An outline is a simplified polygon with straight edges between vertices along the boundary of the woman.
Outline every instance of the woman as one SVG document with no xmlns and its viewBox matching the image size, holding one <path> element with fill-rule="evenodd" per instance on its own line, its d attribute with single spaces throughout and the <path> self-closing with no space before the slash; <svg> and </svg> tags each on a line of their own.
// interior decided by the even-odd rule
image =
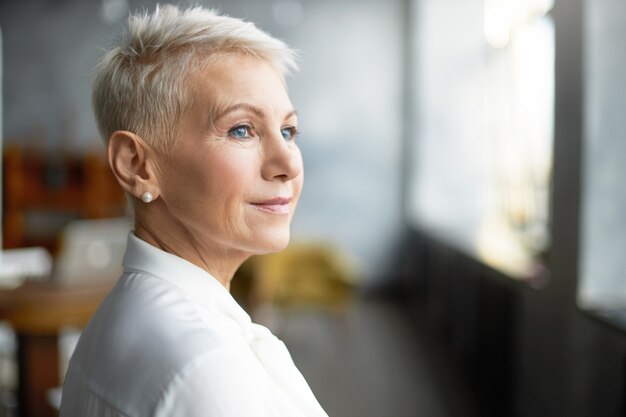
<svg viewBox="0 0 626 417">
<path fill-rule="evenodd" d="M 291 359 L 284 345 L 265 328 L 253 323 L 228 292 L 230 281 L 240 264 L 251 255 L 279 251 L 289 243 L 289 225 L 303 185 L 302 159 L 296 143 L 297 116 L 285 90 L 284 75 L 295 67 L 292 50 L 252 25 L 199 8 L 182 10 L 166 5 L 149 14 L 130 16 L 128 32 L 118 46 L 103 57 L 95 70 L 94 107 L 99 129 L 107 141 L 109 162 L 113 173 L 134 204 L 135 228 L 129 235 L 121 279 L 85 329 L 71 361 L 65 381 L 61 417 L 129 416 L 268 417 L 326 416 Z"/>
</svg>

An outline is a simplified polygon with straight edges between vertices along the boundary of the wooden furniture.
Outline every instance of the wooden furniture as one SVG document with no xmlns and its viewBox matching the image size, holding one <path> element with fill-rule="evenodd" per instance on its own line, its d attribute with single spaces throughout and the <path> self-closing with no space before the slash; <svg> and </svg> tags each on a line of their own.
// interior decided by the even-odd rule
<svg viewBox="0 0 626 417">
<path fill-rule="evenodd" d="M 67 326 L 84 327 L 115 282 L 112 281 L 88 287 L 63 287 L 48 283 L 28 282 L 19 288 L 11 290 L 0 290 L 0 320 L 7 320 L 15 330 L 18 341 L 18 366 L 19 370 L 18 403 L 20 417 L 49 417 L 56 416 L 56 411 L 47 403 L 47 389 L 59 386 L 58 337 L 60 331 Z"/>
<path fill-rule="evenodd" d="M 65 224 L 72 220 L 81 219 L 92 219 L 123 216 L 125 209 L 125 197 L 110 170 L 104 156 L 97 152 L 80 155 L 59 151 L 45 152 L 37 148 L 29 149 L 11 145 L 4 150 L 3 201 L 3 245 L 4 249 L 28 246 L 43 246 L 55 253 L 58 235 Z"/>
</svg>

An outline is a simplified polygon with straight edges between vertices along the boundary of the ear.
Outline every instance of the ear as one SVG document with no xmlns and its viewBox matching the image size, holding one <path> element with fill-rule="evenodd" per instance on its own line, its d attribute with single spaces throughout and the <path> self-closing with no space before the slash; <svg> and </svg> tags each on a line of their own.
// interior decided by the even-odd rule
<svg viewBox="0 0 626 417">
<path fill-rule="evenodd" d="M 156 200 L 159 194 L 159 186 L 154 164 L 155 162 L 149 147 L 141 137 L 131 132 L 125 131 L 116 131 L 110 137 L 108 143 L 108 161 L 114 175 L 118 182 L 125 191 L 136 198 L 141 199 L 142 194 L 149 191 Z"/>
</svg>

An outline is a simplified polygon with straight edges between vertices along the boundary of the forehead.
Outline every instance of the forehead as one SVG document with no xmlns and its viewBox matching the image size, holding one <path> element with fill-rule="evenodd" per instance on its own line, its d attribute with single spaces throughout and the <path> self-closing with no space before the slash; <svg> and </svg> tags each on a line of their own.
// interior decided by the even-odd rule
<svg viewBox="0 0 626 417">
<path fill-rule="evenodd" d="M 292 107 L 282 77 L 272 66 L 262 59 L 254 57 L 237 55 L 228 55 L 200 67 L 192 76 L 190 85 L 191 91 L 194 96 L 194 103 L 210 109 L 212 116 L 219 114 L 221 109 L 238 104 L 249 104 L 273 112 L 290 111 Z"/>
</svg>

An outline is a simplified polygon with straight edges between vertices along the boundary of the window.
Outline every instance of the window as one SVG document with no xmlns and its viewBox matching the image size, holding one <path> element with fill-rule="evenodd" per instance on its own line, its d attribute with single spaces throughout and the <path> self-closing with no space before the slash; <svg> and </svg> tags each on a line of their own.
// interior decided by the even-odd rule
<svg viewBox="0 0 626 417">
<path fill-rule="evenodd" d="M 409 212 L 415 225 L 437 235 L 487 264 L 516 278 L 525 279 L 536 276 L 542 256 L 549 244 L 548 217 L 551 176 L 554 108 L 554 27 L 550 12 L 554 2 L 547 0 L 472 0 L 455 1 L 423 0 L 417 2 L 416 67 L 415 120 L 413 168 L 410 184 Z"/>
<path fill-rule="evenodd" d="M 595 0 L 585 2 L 584 108 L 583 168 L 581 257 L 580 282 L 578 296 L 580 307 L 598 311 L 603 315 L 626 324 L 626 180 L 626 101 L 626 4 L 621 0 Z"/>
</svg>

